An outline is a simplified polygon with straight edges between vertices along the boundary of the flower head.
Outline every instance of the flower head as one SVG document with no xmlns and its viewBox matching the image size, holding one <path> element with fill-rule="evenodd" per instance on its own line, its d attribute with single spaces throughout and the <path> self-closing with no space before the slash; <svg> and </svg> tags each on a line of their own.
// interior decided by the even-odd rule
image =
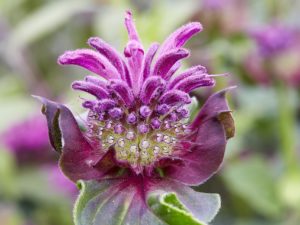
<svg viewBox="0 0 300 225">
<path fill-rule="evenodd" d="M 174 191 L 180 190 L 180 183 L 191 185 L 197 185 L 204 182 L 217 171 L 223 159 L 227 139 L 232 136 L 234 131 L 233 123 L 228 106 L 225 99 L 225 90 L 210 97 L 196 118 L 192 123 L 188 123 L 189 114 L 188 105 L 191 101 L 190 92 L 200 87 L 213 86 L 215 82 L 203 66 L 195 66 L 175 76 L 174 75 L 181 65 L 181 60 L 189 56 L 189 51 L 182 47 L 193 35 L 201 31 L 202 27 L 200 23 L 190 23 L 180 28 L 170 35 L 162 45 L 153 43 L 146 52 L 142 45 L 132 19 L 131 12 L 126 12 L 125 23 L 128 32 L 129 40 L 125 48 L 123 57 L 112 47 L 99 38 L 90 38 L 87 43 L 96 50 L 84 49 L 68 51 L 58 58 L 58 63 L 65 65 L 72 64 L 80 66 L 100 76 L 87 76 L 83 81 L 75 81 L 72 85 L 73 89 L 86 92 L 94 96 L 94 100 L 85 100 L 82 105 L 88 110 L 87 129 L 84 133 L 80 130 L 70 110 L 63 105 L 41 98 L 44 104 L 43 112 L 47 117 L 51 142 L 54 148 L 61 153 L 60 165 L 63 171 L 71 180 L 76 181 L 80 179 L 97 181 L 101 190 L 104 181 L 111 181 L 112 190 L 116 191 L 121 195 L 129 197 L 136 207 L 143 212 L 138 216 L 149 219 L 145 203 L 145 198 L 151 191 L 163 188 Z M 191 202 L 187 201 L 186 204 L 192 207 Z M 126 195 L 132 193 L 131 197 Z"/>
<path fill-rule="evenodd" d="M 257 44 L 259 48 L 260 52 L 263 56 L 272 56 L 273 54 L 277 54 L 285 50 L 290 47 L 294 40 L 295 35 L 292 29 L 289 28 L 278 23 L 273 23 L 269 25 L 258 29 L 257 29 L 252 32 L 252 36 Z"/>
<path fill-rule="evenodd" d="M 299 30 L 277 22 L 272 23 L 253 30 L 251 35 L 255 42 L 257 47 L 257 49 L 249 54 L 245 61 L 246 68 L 254 79 L 259 82 L 265 84 L 270 84 L 273 80 L 283 82 L 290 86 L 299 86 L 300 82 L 300 68 L 298 63 L 300 58 L 299 54 L 300 44 L 298 36 L 299 36 Z"/>
<path fill-rule="evenodd" d="M 21 163 L 27 163 L 33 161 L 48 161 L 53 159 L 53 155 L 48 152 L 48 150 L 50 147 L 47 128 L 47 125 L 43 118 L 39 115 L 34 116 L 13 125 L 3 132 L 0 136 L 0 138 L 4 144 L 9 150 L 13 152 L 16 158 Z"/>
</svg>

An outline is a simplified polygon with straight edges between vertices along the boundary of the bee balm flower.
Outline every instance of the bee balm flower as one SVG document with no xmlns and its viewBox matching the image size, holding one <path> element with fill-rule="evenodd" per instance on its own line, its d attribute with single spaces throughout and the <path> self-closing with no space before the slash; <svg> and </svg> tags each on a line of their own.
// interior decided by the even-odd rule
<svg viewBox="0 0 300 225">
<path fill-rule="evenodd" d="M 245 61 L 245 66 L 250 75 L 254 78 L 254 80 L 260 83 L 269 85 L 273 82 L 281 82 L 291 87 L 299 87 L 300 81 L 300 71 L 299 62 L 300 58 L 299 54 L 300 44 L 298 36 L 299 36 L 299 30 L 277 22 L 273 22 L 269 24 L 255 29 L 251 33 L 251 38 L 255 41 L 256 49 L 248 55 Z"/>
<path fill-rule="evenodd" d="M 130 13 L 126 12 L 125 23 L 129 36 L 129 41 L 124 49 L 124 58 L 112 47 L 99 38 L 90 38 L 87 43 L 96 50 L 84 49 L 68 51 L 58 58 L 58 62 L 64 65 L 75 64 L 101 76 L 87 76 L 83 81 L 75 81 L 72 85 L 73 89 L 83 91 L 93 95 L 95 99 L 83 101 L 83 107 L 88 110 L 87 127 L 86 133 L 80 130 L 70 110 L 66 106 L 41 98 L 44 104 L 43 112 L 47 117 L 51 142 L 54 148 L 61 153 L 60 165 L 65 175 L 75 182 L 81 179 L 82 194 L 77 203 L 74 217 L 78 224 L 86 224 L 85 220 L 101 221 L 101 224 L 112 224 L 119 218 L 116 214 L 120 207 L 125 207 L 126 215 L 122 217 L 123 224 L 174 224 L 171 217 L 158 219 L 163 216 L 160 210 L 172 203 L 167 201 L 172 199 L 173 208 L 167 208 L 170 213 L 182 213 L 188 224 L 203 224 L 198 221 L 210 221 L 218 210 L 218 198 L 195 192 L 184 185 L 200 185 L 217 171 L 223 159 L 227 139 L 233 135 L 233 123 L 225 97 L 225 90 L 210 97 L 196 118 L 192 123 L 188 123 L 189 111 L 187 107 L 191 102 L 190 92 L 197 88 L 214 85 L 215 81 L 207 72 L 203 66 L 195 66 L 175 76 L 174 75 L 180 66 L 180 61 L 189 56 L 189 51 L 183 48 L 187 40 L 203 29 L 200 23 L 190 23 L 178 29 L 160 46 L 156 43 L 152 44 L 146 53 L 141 43 Z M 99 192 L 94 199 L 84 200 L 86 194 L 97 190 Z M 206 216 L 205 207 L 213 207 Z M 159 205 L 163 198 L 167 205 Z"/>
</svg>

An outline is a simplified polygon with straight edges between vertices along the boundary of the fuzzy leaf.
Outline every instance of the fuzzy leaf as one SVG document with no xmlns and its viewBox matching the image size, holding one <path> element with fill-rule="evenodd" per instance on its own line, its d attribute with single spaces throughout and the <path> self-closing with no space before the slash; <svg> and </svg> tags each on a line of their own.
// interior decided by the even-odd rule
<svg viewBox="0 0 300 225">
<path fill-rule="evenodd" d="M 149 197 L 148 202 L 148 203 L 154 214 L 160 218 L 168 224 L 181 225 L 189 224 L 190 225 L 203 225 L 206 223 L 203 223 L 198 220 L 188 211 L 184 205 L 180 202 L 175 193 L 171 192 L 172 193 L 154 193 Z"/>
<path fill-rule="evenodd" d="M 124 179 L 112 179 L 101 181 L 79 181 L 77 185 L 81 188 L 81 193 L 76 202 L 74 209 L 74 219 L 75 225 L 169 225 L 206 225 L 216 214 L 220 206 L 220 201 L 219 196 L 214 194 L 198 193 L 194 191 L 190 188 L 176 182 L 168 181 L 161 181 L 150 186 L 149 191 L 144 196 L 142 187 L 143 179 L 132 182 Z"/>
</svg>

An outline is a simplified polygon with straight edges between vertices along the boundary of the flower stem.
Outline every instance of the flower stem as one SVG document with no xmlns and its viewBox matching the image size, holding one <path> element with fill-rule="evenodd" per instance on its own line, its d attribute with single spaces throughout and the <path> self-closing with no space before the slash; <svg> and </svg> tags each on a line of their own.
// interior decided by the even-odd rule
<svg viewBox="0 0 300 225">
<path fill-rule="evenodd" d="M 285 84 L 281 83 L 277 85 L 278 103 L 278 111 L 279 115 L 278 116 L 279 134 L 282 154 L 286 169 L 288 173 L 293 171 L 297 168 L 296 153 L 296 144 L 295 131 L 296 133 L 295 124 L 295 111 L 293 106 L 292 97 L 292 92 Z"/>
</svg>

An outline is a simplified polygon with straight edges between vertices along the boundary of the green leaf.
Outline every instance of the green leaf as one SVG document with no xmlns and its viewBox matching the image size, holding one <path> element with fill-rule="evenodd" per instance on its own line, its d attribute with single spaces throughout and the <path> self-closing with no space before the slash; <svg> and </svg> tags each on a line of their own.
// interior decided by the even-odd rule
<svg viewBox="0 0 300 225">
<path fill-rule="evenodd" d="M 153 193 L 148 199 L 148 204 L 154 213 L 154 214 L 160 218 L 168 224 L 181 225 L 189 224 L 190 225 L 203 225 L 205 224 L 197 220 L 179 200 L 176 195 L 177 194 L 170 192 L 172 193 Z"/>
<path fill-rule="evenodd" d="M 204 225 L 211 221 L 218 211 L 220 206 L 220 199 L 218 195 L 214 194 L 199 193 L 188 187 L 176 182 L 170 181 L 162 181 L 150 188 L 146 194 L 144 199 L 140 185 L 136 181 L 132 183 L 125 179 L 114 179 L 102 181 L 79 181 L 78 186 L 82 190 L 75 204 L 73 215 L 75 225 L 169 225 Z"/>
<path fill-rule="evenodd" d="M 262 158 L 257 156 L 248 159 L 240 160 L 231 163 L 224 169 L 223 176 L 227 185 L 231 192 L 239 196 L 251 206 L 257 213 L 270 217 L 279 217 L 281 213 L 281 204 L 278 193 L 274 184 L 274 180 L 273 176 L 271 172 L 272 170 Z"/>
</svg>

